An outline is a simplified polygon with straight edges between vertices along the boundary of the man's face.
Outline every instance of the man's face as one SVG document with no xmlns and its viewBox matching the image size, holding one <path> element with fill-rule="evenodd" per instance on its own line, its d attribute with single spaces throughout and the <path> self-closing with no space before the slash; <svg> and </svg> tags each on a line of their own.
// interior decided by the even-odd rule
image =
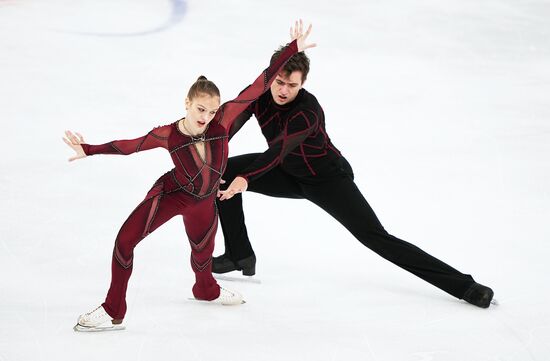
<svg viewBox="0 0 550 361">
<path fill-rule="evenodd" d="M 297 70 L 289 74 L 283 71 L 279 73 L 274 81 L 271 86 L 271 92 L 274 102 L 279 105 L 284 105 L 289 103 L 293 101 L 296 97 L 303 84 L 302 81 L 302 72 Z"/>
</svg>

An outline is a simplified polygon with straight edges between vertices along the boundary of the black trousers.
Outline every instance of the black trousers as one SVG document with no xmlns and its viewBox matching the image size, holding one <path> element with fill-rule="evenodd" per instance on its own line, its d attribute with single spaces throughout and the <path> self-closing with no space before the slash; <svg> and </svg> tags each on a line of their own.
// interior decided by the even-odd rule
<svg viewBox="0 0 550 361">
<path fill-rule="evenodd" d="M 383 227 L 374 212 L 353 181 L 353 172 L 348 162 L 342 157 L 339 174 L 328 177 L 318 178 L 314 181 L 309 181 L 289 175 L 277 167 L 248 185 L 247 190 L 275 197 L 306 199 L 319 206 L 344 226 L 364 245 L 382 257 L 448 293 L 461 299 L 465 292 L 475 281 L 470 275 L 464 274 L 413 245 L 389 234 Z M 221 224 L 225 240 L 226 253 L 234 262 L 254 254 L 247 234 L 241 193 L 228 200 L 217 202 Z M 227 185 L 260 154 L 246 154 L 229 158 L 228 165 L 223 177 Z"/>
</svg>

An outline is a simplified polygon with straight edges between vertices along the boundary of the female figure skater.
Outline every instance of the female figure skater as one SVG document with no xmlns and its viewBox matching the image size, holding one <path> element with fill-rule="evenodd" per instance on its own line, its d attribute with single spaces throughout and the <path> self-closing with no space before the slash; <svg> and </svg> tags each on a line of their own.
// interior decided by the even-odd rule
<svg viewBox="0 0 550 361">
<path fill-rule="evenodd" d="M 112 259 L 112 275 L 111 284 L 104 303 L 92 311 L 79 317 L 74 331 L 96 331 L 124 329 L 122 323 L 126 310 L 125 296 L 133 264 L 133 250 L 140 241 L 174 216 L 181 214 L 191 247 L 191 265 L 196 277 L 192 292 L 196 299 L 227 305 L 241 304 L 244 300 L 239 293 L 230 291 L 218 285 L 211 272 L 214 241 L 218 220 L 218 215 L 215 202 L 221 178 L 226 166 L 228 155 L 228 132 L 236 117 L 268 89 L 282 67 L 293 54 L 315 46 L 315 44 L 304 44 L 311 30 L 311 24 L 306 32 L 291 28 L 291 32 L 298 35 L 256 80 L 253 84 L 244 89 L 237 98 L 220 106 L 220 94 L 215 84 L 201 76 L 191 87 L 185 101 L 187 113 L 185 117 L 173 123 L 155 128 L 140 138 L 129 140 L 117 140 L 101 145 L 86 144 L 82 135 L 66 131 L 63 141 L 77 153 L 69 161 L 96 154 L 128 154 L 160 147 L 169 151 L 175 167 L 158 179 L 142 201 L 123 224 L 116 238 Z"/>
</svg>

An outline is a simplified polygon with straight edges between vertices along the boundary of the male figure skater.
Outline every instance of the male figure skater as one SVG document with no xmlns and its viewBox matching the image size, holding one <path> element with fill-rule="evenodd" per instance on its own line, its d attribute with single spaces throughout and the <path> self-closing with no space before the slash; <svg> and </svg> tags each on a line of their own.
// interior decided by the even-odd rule
<svg viewBox="0 0 550 361">
<path fill-rule="evenodd" d="M 332 143 L 325 129 L 324 113 L 315 96 L 303 88 L 309 69 L 309 58 L 301 52 L 293 55 L 273 82 L 269 90 L 247 108 L 233 125 L 230 131 L 230 137 L 235 134 L 250 117 L 254 115 L 268 144 L 268 149 L 262 153 L 245 154 L 230 158 L 223 177 L 229 184 L 226 189 L 219 192 L 217 202 L 221 224 L 225 240 L 225 253 L 213 260 L 213 273 L 222 273 L 239 270 L 245 275 L 254 275 L 256 258 L 248 237 L 243 213 L 241 193 L 247 190 L 275 197 L 307 199 L 323 209 L 350 231 L 361 243 L 389 261 L 456 297 L 479 307 L 488 308 L 493 297 L 493 292 L 490 288 L 477 283 L 470 275 L 464 274 L 413 245 L 389 234 L 383 227 L 372 209 L 356 186 L 351 166 Z M 280 48 L 273 56 L 275 60 L 280 53 Z M 357 132 L 351 124 L 350 131 Z"/>
</svg>

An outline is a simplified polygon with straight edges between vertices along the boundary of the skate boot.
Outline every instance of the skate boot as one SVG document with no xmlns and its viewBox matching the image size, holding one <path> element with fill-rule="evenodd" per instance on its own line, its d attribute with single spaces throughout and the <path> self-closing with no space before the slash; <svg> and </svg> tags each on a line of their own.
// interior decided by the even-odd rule
<svg viewBox="0 0 550 361">
<path fill-rule="evenodd" d="M 213 258 L 212 267 L 212 272 L 220 274 L 238 270 L 242 271 L 242 274 L 246 276 L 253 276 L 255 273 L 255 268 L 256 258 L 254 254 L 250 256 L 235 262 L 226 254 Z"/>
<path fill-rule="evenodd" d="M 122 325 L 122 320 L 115 320 L 110 317 L 106 312 L 102 305 L 92 311 L 79 316 L 77 324 L 73 327 L 74 331 L 85 332 L 121 330 L 125 329 L 125 326 Z"/>
<path fill-rule="evenodd" d="M 482 308 L 488 308 L 490 305 L 493 298 L 494 292 L 490 288 L 485 286 L 478 283 L 474 283 L 464 294 L 463 299 L 469 303 Z"/>
<path fill-rule="evenodd" d="M 204 300 L 196 298 L 190 299 L 193 300 L 206 303 L 222 305 L 237 305 L 244 304 L 245 302 L 242 295 L 236 291 L 232 291 L 220 286 L 220 295 L 216 299 L 212 300 Z"/>
<path fill-rule="evenodd" d="M 232 291 L 220 286 L 220 293 L 219 297 L 209 302 L 224 305 L 237 305 L 245 303 L 245 302 L 242 295 L 236 291 Z"/>
</svg>

